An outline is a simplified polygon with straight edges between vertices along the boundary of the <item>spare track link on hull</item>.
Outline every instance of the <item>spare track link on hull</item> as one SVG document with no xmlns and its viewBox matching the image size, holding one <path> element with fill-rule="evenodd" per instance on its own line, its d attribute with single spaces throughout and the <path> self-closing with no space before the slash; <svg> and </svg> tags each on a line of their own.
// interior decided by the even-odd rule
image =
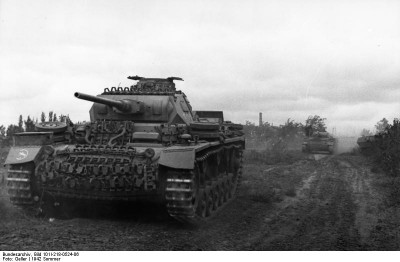
<svg viewBox="0 0 400 262">
<path fill-rule="evenodd" d="M 32 173 L 34 172 L 32 164 L 26 163 L 27 164 L 10 165 L 7 173 L 7 179 L 6 177 L 8 193 L 10 198 L 11 203 L 17 205 L 32 205 L 33 203 L 31 181 Z"/>
<path fill-rule="evenodd" d="M 206 187 L 198 187 L 197 174 L 198 170 L 176 170 L 172 169 L 168 170 L 167 175 L 165 194 L 166 203 L 167 210 L 170 215 L 179 221 L 187 223 L 197 222 L 208 218 L 212 216 L 227 202 L 233 198 L 238 191 L 242 175 L 242 164 L 243 166 L 242 150 L 240 146 L 234 148 L 238 150 L 239 166 L 235 174 L 231 173 L 220 173 L 215 179 L 205 181 Z M 207 153 L 201 157 L 196 159 L 196 166 L 210 157 L 218 153 L 222 148 Z"/>
<path fill-rule="evenodd" d="M 111 149 L 92 146 L 85 146 L 73 152 L 66 152 L 55 157 L 49 158 L 39 163 L 36 169 L 36 177 L 38 184 L 38 189 L 44 190 L 45 193 L 57 197 L 73 199 L 77 199 L 121 201 L 131 201 L 149 196 L 152 197 L 157 194 L 157 186 L 158 166 L 152 163 L 148 163 L 148 159 L 142 154 L 137 153 L 134 148 L 124 147 Z"/>
</svg>

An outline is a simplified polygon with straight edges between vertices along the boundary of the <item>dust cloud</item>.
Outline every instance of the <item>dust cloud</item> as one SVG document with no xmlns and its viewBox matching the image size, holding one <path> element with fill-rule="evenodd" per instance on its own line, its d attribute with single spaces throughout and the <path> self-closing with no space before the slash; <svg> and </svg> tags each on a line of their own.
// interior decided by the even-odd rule
<svg viewBox="0 0 400 262">
<path fill-rule="evenodd" d="M 351 137 L 337 137 L 337 149 L 336 154 L 340 154 L 350 152 L 355 148 L 358 146 L 357 143 L 357 141 L 358 137 L 353 136 Z"/>
</svg>

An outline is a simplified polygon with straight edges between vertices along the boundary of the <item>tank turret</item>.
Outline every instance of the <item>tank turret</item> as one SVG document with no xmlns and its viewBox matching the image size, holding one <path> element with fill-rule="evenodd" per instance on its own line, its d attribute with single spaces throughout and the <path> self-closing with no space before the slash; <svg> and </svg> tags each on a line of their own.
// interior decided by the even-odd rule
<svg viewBox="0 0 400 262">
<path fill-rule="evenodd" d="M 184 80 L 178 77 L 158 78 L 147 78 L 136 76 L 128 76 L 129 79 L 138 81 L 136 84 L 129 87 L 117 87 L 105 88 L 103 93 L 97 96 L 88 95 L 78 92 L 74 94 L 76 98 L 94 102 L 93 106 L 90 110 L 90 119 L 92 122 L 97 121 L 109 120 L 118 121 L 133 121 L 136 123 L 152 123 L 158 126 L 160 123 L 177 124 L 190 124 L 193 120 L 192 109 L 189 102 L 184 93 L 175 89 L 174 80 Z"/>
</svg>

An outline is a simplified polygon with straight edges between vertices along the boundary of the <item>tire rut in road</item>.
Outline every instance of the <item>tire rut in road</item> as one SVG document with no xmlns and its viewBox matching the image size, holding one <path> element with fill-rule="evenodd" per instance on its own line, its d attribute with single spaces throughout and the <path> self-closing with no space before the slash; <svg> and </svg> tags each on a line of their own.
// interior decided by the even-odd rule
<svg viewBox="0 0 400 262">
<path fill-rule="evenodd" d="M 364 248 L 360 242 L 360 236 L 357 227 L 355 226 L 357 205 L 355 204 L 351 186 L 345 178 L 346 173 L 343 168 L 335 164 L 334 158 L 322 159 L 316 169 L 317 175 L 311 183 L 309 190 L 304 191 L 304 196 L 297 201 L 297 205 L 290 206 L 269 222 L 268 230 L 254 247 L 254 249 L 261 250 L 356 250 Z"/>
<path fill-rule="evenodd" d="M 341 156 L 338 160 L 339 166 L 344 167 L 345 177 L 349 185 L 351 185 L 353 191 L 354 201 L 356 203 L 357 207 L 355 224 L 360 234 L 360 240 L 365 250 L 374 250 L 381 249 L 384 245 L 376 245 L 375 241 L 371 233 L 375 230 L 376 226 L 381 219 L 380 218 L 384 204 L 384 196 L 379 192 L 374 184 L 374 180 L 378 180 L 377 175 L 371 172 L 371 166 L 362 158 L 355 156 Z"/>
</svg>

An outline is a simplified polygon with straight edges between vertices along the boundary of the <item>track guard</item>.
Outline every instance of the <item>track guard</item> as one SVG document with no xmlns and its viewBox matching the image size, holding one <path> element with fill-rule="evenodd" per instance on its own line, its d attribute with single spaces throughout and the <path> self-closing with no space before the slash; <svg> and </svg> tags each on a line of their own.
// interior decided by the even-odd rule
<svg viewBox="0 0 400 262">
<path fill-rule="evenodd" d="M 27 163 L 32 161 L 36 164 L 41 160 L 41 156 L 45 153 L 49 154 L 50 153 L 55 150 L 50 146 L 17 146 L 19 147 L 14 147 L 10 148 L 10 150 L 5 162 L 4 165 L 13 164 L 20 164 Z"/>
<path fill-rule="evenodd" d="M 159 163 L 161 165 L 172 168 L 179 169 L 194 169 L 195 155 L 195 149 L 193 148 L 175 148 L 171 147 L 162 151 L 160 156 Z"/>
</svg>

